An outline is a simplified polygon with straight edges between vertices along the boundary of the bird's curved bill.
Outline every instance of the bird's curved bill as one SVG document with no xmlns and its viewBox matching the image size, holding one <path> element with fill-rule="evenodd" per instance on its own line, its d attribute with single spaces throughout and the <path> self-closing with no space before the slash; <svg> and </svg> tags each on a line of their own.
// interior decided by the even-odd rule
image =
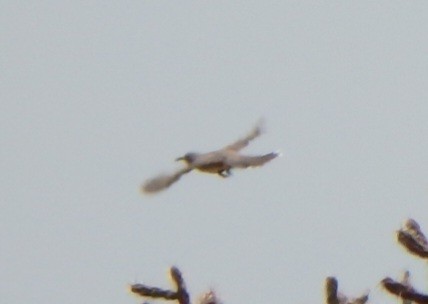
<svg viewBox="0 0 428 304">
<path fill-rule="evenodd" d="M 174 160 L 176 161 L 181 161 L 185 159 L 184 157 L 179 157 Z"/>
</svg>

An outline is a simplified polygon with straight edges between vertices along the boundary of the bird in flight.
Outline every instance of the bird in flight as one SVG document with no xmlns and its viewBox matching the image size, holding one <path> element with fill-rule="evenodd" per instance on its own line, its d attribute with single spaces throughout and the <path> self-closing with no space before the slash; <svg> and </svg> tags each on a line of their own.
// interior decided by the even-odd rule
<svg viewBox="0 0 428 304">
<path fill-rule="evenodd" d="M 231 170 L 235 168 L 244 168 L 260 166 L 280 155 L 277 151 L 266 154 L 257 156 L 249 156 L 240 154 L 239 151 L 247 146 L 252 140 L 261 135 L 262 131 L 261 123 L 258 123 L 249 134 L 233 143 L 218 150 L 206 153 L 200 153 L 190 152 L 181 157 L 177 158 L 176 161 L 184 161 L 186 166 L 172 174 L 166 175 L 160 175 L 154 178 L 147 180 L 142 186 L 143 193 L 153 193 L 158 192 L 167 188 L 180 179 L 181 176 L 193 170 L 197 170 L 203 172 L 217 174 L 224 178 L 231 176 Z"/>
</svg>

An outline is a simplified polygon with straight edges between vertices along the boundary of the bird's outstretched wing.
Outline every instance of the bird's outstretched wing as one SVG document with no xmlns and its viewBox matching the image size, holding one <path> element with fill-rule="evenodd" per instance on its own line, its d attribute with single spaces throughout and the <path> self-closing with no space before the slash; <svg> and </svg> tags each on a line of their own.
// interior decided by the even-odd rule
<svg viewBox="0 0 428 304">
<path fill-rule="evenodd" d="M 262 134 L 263 130 L 263 121 L 261 120 L 247 136 L 238 140 L 235 142 L 223 148 L 223 149 L 228 150 L 238 151 L 242 149 L 248 145 L 250 141 Z"/>
<path fill-rule="evenodd" d="M 229 155 L 226 160 L 227 165 L 238 168 L 244 168 L 251 167 L 260 166 L 273 159 L 281 155 L 280 154 L 276 152 L 272 152 L 267 154 L 259 156 L 245 156 L 237 154 Z"/>
<path fill-rule="evenodd" d="M 180 169 L 180 170 L 170 175 L 160 175 L 154 178 L 148 180 L 143 184 L 141 188 L 142 192 L 149 194 L 150 193 L 154 193 L 158 192 L 167 188 L 180 179 L 181 176 L 191 171 L 192 170 L 191 166 L 186 168 Z"/>
</svg>

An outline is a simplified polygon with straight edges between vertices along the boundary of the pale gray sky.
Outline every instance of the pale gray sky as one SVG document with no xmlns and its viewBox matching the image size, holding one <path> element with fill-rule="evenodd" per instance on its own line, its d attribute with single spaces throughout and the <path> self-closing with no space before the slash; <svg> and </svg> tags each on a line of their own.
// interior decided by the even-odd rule
<svg viewBox="0 0 428 304">
<path fill-rule="evenodd" d="M 342 291 L 355 296 L 370 288 L 373 303 L 396 303 L 394 299 L 381 292 L 378 283 L 385 275 L 398 276 L 409 267 L 417 287 L 426 290 L 426 264 L 411 257 L 395 244 L 394 232 L 406 217 L 414 217 L 428 233 L 428 91 L 428 1 L 46 1 L 31 2 L 1 1 L 0 108 L 1 211 L 0 216 L 0 292 L 3 303 L 141 303 L 126 292 L 128 283 L 140 282 L 167 287 L 166 271 L 173 263 L 182 270 L 193 297 L 213 287 L 226 303 L 322 303 L 325 276 L 336 275 Z M 266 120 L 267 133 L 246 150 L 251 154 L 281 149 L 285 156 L 257 170 L 236 171 L 230 180 L 193 172 L 167 191 L 151 198 L 142 196 L 137 189 L 145 179 L 179 166 L 172 160 L 190 150 L 202 151 L 218 148 L 247 133 L 261 116 Z"/>
</svg>

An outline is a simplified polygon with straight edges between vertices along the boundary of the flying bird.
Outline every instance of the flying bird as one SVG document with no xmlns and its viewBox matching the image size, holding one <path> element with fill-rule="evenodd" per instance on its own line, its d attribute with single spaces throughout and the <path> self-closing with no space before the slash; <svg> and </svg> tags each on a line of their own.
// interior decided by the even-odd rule
<svg viewBox="0 0 428 304">
<path fill-rule="evenodd" d="M 158 192 L 167 188 L 177 181 L 185 174 L 193 170 L 197 170 L 202 172 L 216 174 L 224 178 L 231 176 L 231 170 L 235 168 L 244 168 L 260 166 L 280 155 L 277 151 L 266 154 L 257 156 L 249 156 L 240 154 L 239 151 L 247 146 L 254 139 L 262 134 L 262 128 L 260 122 L 249 134 L 233 143 L 218 150 L 206 153 L 200 153 L 190 152 L 176 159 L 176 161 L 184 161 L 185 166 L 172 174 L 166 175 L 160 175 L 154 178 L 147 180 L 142 186 L 143 193 L 153 193 Z"/>
</svg>

